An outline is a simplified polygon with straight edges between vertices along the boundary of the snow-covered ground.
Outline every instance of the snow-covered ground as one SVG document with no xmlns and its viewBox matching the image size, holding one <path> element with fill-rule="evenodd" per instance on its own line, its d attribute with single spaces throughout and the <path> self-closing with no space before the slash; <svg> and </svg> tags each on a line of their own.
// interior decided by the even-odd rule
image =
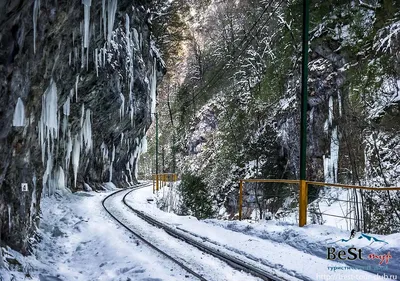
<svg viewBox="0 0 400 281">
<path fill-rule="evenodd" d="M 23 272 L 15 270 L 9 272 L 4 269 L 0 269 L 0 280 L 7 281 L 13 280 L 18 281 L 26 280 L 41 281 L 71 281 L 75 280 L 82 281 L 128 281 L 145 280 L 149 281 L 174 280 L 178 281 L 185 280 L 196 280 L 178 266 L 139 241 L 116 223 L 110 217 L 102 208 L 101 201 L 108 193 L 80 192 L 73 194 L 65 195 L 60 198 L 52 197 L 43 199 L 41 205 L 43 212 L 40 228 L 40 233 L 43 238 L 35 251 L 35 256 L 24 257 L 13 251 L 9 251 L 21 264 L 20 268 Z M 25 277 L 28 273 L 32 278 Z"/>
<path fill-rule="evenodd" d="M 256 224 L 247 222 L 212 220 L 199 221 L 193 217 L 184 217 L 162 211 L 157 208 L 155 202 L 168 193 L 163 189 L 155 197 L 156 201 L 149 204 L 147 199 L 153 197 L 151 187 L 132 192 L 127 198 L 127 202 L 135 208 L 144 211 L 157 219 L 182 231 L 196 236 L 203 241 L 220 249 L 237 255 L 243 258 L 248 258 L 272 268 L 272 272 L 280 271 L 290 276 L 294 276 L 302 280 L 382 280 L 381 275 L 397 275 L 400 279 L 400 234 L 385 236 L 371 235 L 388 243 L 368 241 L 367 236 L 360 239 L 361 233 L 357 233 L 353 239 L 348 242 L 344 242 L 339 240 L 349 238 L 350 233 L 333 227 L 312 225 L 301 228 L 292 224 L 272 222 L 261 222 Z M 363 260 L 348 260 L 344 263 L 335 262 L 326 259 L 328 247 L 336 247 L 337 251 L 355 247 L 362 250 Z M 382 255 L 389 252 L 392 256 L 387 264 L 379 265 L 379 259 L 372 260 L 368 258 L 371 253 Z"/>
<path fill-rule="evenodd" d="M 172 213 L 167 213 L 157 208 L 157 201 L 168 194 L 166 186 L 156 195 L 152 195 L 152 186 L 131 192 L 127 199 L 127 203 L 186 234 L 190 235 L 212 247 L 256 265 L 288 280 L 385 280 L 381 275 L 400 275 L 400 234 L 385 236 L 372 235 L 385 242 L 377 241 L 371 244 L 366 237 L 359 239 L 360 233 L 348 242 L 340 241 L 349 237 L 349 232 L 332 227 L 312 225 L 301 228 L 288 223 L 268 222 L 253 223 L 247 222 L 212 220 L 200 221 L 190 216 L 178 216 Z M 43 199 L 42 204 L 43 216 L 40 227 L 40 233 L 43 239 L 36 247 L 34 256 L 24 257 L 9 249 L 4 258 L 14 256 L 21 265 L 15 265 L 12 271 L 0 270 L 0 280 L 78 281 L 135 280 L 172 280 L 196 280 L 193 276 L 157 252 L 151 249 L 111 219 L 101 206 L 102 199 L 110 193 L 81 192 L 73 194 L 66 194 L 62 197 L 57 196 Z M 204 275 L 207 280 L 217 281 L 221 280 L 258 280 L 257 278 L 231 268 L 224 263 L 177 239 L 170 236 L 164 231 L 150 225 L 140 219 L 120 201 L 128 191 L 124 191 L 108 199 L 106 204 L 121 220 L 158 247 L 177 258 L 191 269 Z M 326 259 L 327 247 L 345 249 L 352 246 L 362 250 L 364 260 L 341 263 Z M 368 260 L 369 253 L 384 254 L 391 253 L 390 262 L 379 265 L 379 259 Z M 372 273 L 359 269 L 368 267 Z M 147 201 L 152 197 L 155 201 Z"/>
</svg>

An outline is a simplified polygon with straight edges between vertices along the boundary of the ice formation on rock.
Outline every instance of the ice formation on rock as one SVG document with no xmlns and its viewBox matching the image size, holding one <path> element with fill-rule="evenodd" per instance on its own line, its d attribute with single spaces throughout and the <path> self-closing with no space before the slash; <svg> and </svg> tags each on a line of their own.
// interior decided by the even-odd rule
<svg viewBox="0 0 400 281">
<path fill-rule="evenodd" d="M 25 124 L 25 110 L 24 105 L 21 99 L 19 98 L 18 98 L 13 117 L 13 126 L 18 127 L 23 127 Z"/>
<path fill-rule="evenodd" d="M 72 161 L 74 176 L 74 185 L 76 188 L 77 176 L 79 166 L 80 152 L 81 148 L 81 144 L 79 140 L 78 136 L 75 136 L 74 141 L 72 155 Z"/>
<path fill-rule="evenodd" d="M 92 150 L 93 143 L 92 142 L 92 134 L 91 117 L 91 113 L 90 109 L 87 109 L 86 112 L 85 120 L 83 124 L 82 131 L 83 140 L 85 145 L 85 151 L 88 152 Z"/>
</svg>

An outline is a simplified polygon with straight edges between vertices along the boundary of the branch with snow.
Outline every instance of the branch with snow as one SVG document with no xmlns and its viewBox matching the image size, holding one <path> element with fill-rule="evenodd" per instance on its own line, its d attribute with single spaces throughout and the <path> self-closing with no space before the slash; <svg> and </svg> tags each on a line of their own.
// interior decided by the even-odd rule
<svg viewBox="0 0 400 281">
<path fill-rule="evenodd" d="M 366 8 L 367 9 L 374 10 L 374 11 L 381 6 L 377 5 L 379 6 L 374 6 L 366 3 L 361 0 L 359 0 L 359 3 L 360 7 Z"/>
<path fill-rule="evenodd" d="M 396 41 L 400 40 L 399 36 L 400 34 L 400 21 L 398 21 L 393 23 L 386 27 L 379 30 L 376 37 L 376 41 L 374 44 L 374 48 L 378 51 L 380 51 L 388 53 L 393 53 L 393 48 L 398 46 L 398 42 Z"/>
</svg>

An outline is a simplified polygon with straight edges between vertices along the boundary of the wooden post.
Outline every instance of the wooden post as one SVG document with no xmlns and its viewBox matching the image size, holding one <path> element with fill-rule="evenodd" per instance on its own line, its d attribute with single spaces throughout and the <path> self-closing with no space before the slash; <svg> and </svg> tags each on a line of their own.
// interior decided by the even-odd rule
<svg viewBox="0 0 400 281">
<path fill-rule="evenodd" d="M 159 189 L 159 176 L 160 175 L 156 174 L 156 191 L 160 190 Z"/>
<path fill-rule="evenodd" d="M 239 220 L 242 220 L 242 212 L 243 196 L 243 182 L 244 181 L 240 180 L 239 189 Z"/>
</svg>

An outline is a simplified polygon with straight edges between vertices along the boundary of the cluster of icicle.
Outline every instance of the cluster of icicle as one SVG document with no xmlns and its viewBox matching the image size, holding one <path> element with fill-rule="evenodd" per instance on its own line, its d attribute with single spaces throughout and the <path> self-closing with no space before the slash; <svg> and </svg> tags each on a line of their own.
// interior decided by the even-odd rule
<svg viewBox="0 0 400 281">
<path fill-rule="evenodd" d="M 325 182 L 329 183 L 333 183 L 337 182 L 338 163 L 339 157 L 339 141 L 338 128 L 336 124 L 334 124 L 334 103 L 332 95 L 329 98 L 329 107 L 328 118 L 324 125 L 324 130 L 327 135 L 331 127 L 330 156 L 323 156 L 324 168 L 324 174 Z M 339 92 L 338 97 L 338 105 L 339 115 L 343 114 L 342 113 L 341 102 L 341 96 Z"/>
<path fill-rule="evenodd" d="M 80 159 L 83 154 L 87 155 L 93 153 L 94 146 L 92 136 L 92 113 L 90 109 L 85 109 L 85 104 L 81 105 L 79 131 L 73 135 L 69 121 L 71 104 L 78 103 L 78 89 L 81 75 L 77 74 L 74 88 L 70 90 L 66 100 L 60 109 L 58 109 L 58 94 L 56 82 L 52 79 L 42 97 L 42 109 L 38 127 L 42 161 L 45 168 L 43 176 L 43 195 L 52 195 L 57 190 L 65 190 L 67 185 L 67 178 L 70 165 L 72 165 L 74 184 L 76 188 Z M 89 59 L 93 58 L 97 78 L 100 69 L 111 63 L 113 51 L 109 49 L 120 47 L 113 40 L 113 31 L 117 8 L 117 0 L 102 0 L 102 7 L 99 26 L 90 22 L 90 17 L 91 0 L 82 0 L 84 18 L 80 25 L 80 31 L 81 43 L 77 42 L 78 35 L 73 30 L 72 35 L 73 50 L 68 55 L 68 65 L 81 66 L 79 67 L 89 69 Z M 129 82 L 129 103 L 125 102 L 125 95 L 120 92 L 120 120 L 128 114 L 133 127 L 135 114 L 134 99 L 134 52 L 141 52 L 142 36 L 135 28 L 130 29 L 130 17 L 126 13 L 125 20 L 125 31 L 124 44 L 126 45 L 127 61 L 125 69 Z M 144 130 L 142 140 L 136 138 L 133 144 L 134 148 L 126 164 L 126 182 L 132 183 L 137 175 L 139 158 L 141 154 L 147 151 L 147 142 Z M 154 58 L 152 70 L 147 81 L 151 96 L 150 105 L 152 117 L 154 118 L 156 103 L 157 73 L 157 61 L 159 54 L 153 43 L 152 50 Z M 111 144 L 112 149 L 110 154 L 107 145 L 103 142 L 99 148 L 102 154 L 104 164 L 109 170 L 109 181 L 113 180 L 113 165 L 115 160 L 116 144 Z M 26 125 L 24 104 L 22 99 L 18 98 L 13 117 L 13 126 L 22 128 Z M 40 16 L 40 0 L 35 0 L 33 7 L 33 42 L 34 54 L 37 53 L 37 40 L 38 20 Z M 101 36 L 105 38 L 103 47 L 90 50 L 91 39 L 95 37 L 95 31 L 99 29 Z M 122 132 L 120 146 L 126 145 L 129 153 L 131 141 L 125 138 Z M 62 150 L 64 154 L 62 163 L 56 162 L 56 156 Z M 36 186 L 32 198 L 36 198 Z M 36 184 L 36 175 L 32 181 Z"/>
</svg>

